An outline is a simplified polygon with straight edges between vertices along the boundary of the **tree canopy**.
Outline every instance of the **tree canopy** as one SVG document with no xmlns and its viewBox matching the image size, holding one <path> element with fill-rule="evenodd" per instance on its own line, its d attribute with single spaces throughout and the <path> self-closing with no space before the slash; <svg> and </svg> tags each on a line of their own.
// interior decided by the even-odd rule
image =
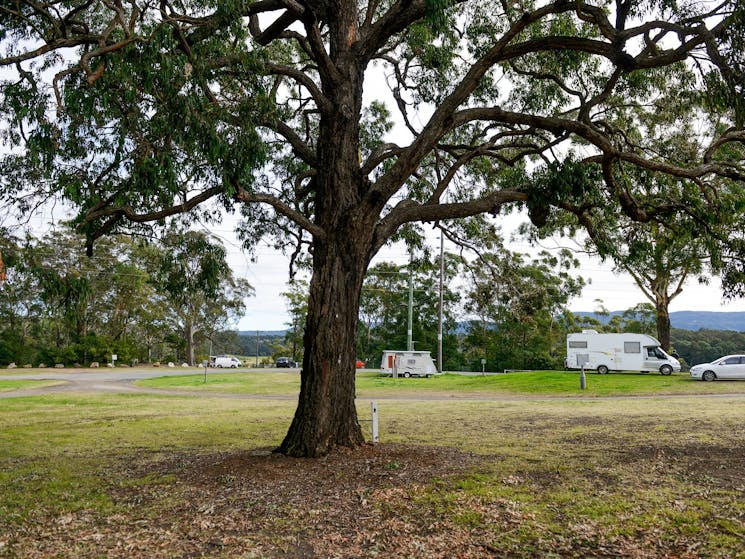
<svg viewBox="0 0 745 559">
<path fill-rule="evenodd" d="M 526 206 L 534 223 L 543 224 L 554 207 L 585 215 L 602 199 L 614 200 L 618 210 L 644 223 L 682 212 L 696 199 L 697 218 L 706 224 L 708 204 L 743 176 L 743 37 L 745 9 L 739 0 L 721 2 L 634 0 L 572 0 L 497 2 L 482 0 L 351 0 L 161 1 L 52 0 L 46 3 L 12 0 L 1 5 L 0 65 L 6 69 L 0 102 L 4 138 L 12 149 L 2 161 L 1 200 L 25 212 L 47 197 L 61 197 L 71 204 L 89 247 L 104 234 L 163 223 L 168 217 L 188 212 L 208 220 L 238 210 L 245 219 L 241 232 L 248 246 L 267 235 L 312 267 L 300 400 L 295 418 L 280 449 L 289 455 L 318 456 L 338 445 L 356 446 L 363 440 L 354 405 L 354 366 L 358 306 L 365 272 L 372 257 L 391 239 L 416 234 L 416 224 L 505 211 L 516 204 Z M 639 139 L 653 133 L 662 139 L 680 118 L 696 122 L 700 152 L 682 160 Z M 625 179 L 629 167 L 691 180 L 697 191 L 641 199 L 634 183 Z M 391 136 L 396 121 L 402 133 Z"/>
</svg>

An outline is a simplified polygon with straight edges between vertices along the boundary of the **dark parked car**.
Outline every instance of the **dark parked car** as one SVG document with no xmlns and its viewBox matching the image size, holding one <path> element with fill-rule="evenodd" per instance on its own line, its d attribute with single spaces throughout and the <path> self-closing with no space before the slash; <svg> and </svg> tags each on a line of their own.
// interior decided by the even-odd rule
<svg viewBox="0 0 745 559">
<path fill-rule="evenodd" d="M 279 357 L 276 361 L 275 366 L 278 368 L 292 368 L 297 367 L 297 363 L 288 357 Z"/>
</svg>

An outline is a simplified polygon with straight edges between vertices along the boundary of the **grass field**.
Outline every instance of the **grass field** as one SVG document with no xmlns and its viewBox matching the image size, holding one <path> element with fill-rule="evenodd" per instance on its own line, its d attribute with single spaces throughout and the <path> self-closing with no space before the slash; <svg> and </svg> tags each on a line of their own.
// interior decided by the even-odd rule
<svg viewBox="0 0 745 559">
<path fill-rule="evenodd" d="M 663 376 L 658 374 L 618 373 L 604 375 L 586 374 L 586 390 L 580 390 L 579 374 L 575 372 L 539 371 L 480 376 L 467 376 L 455 374 L 448 374 L 427 379 L 386 377 L 374 372 L 357 372 L 357 396 L 363 398 L 392 396 L 403 397 L 415 397 L 424 395 L 445 397 L 453 393 L 463 396 L 467 394 L 482 395 L 494 394 L 568 397 L 575 396 L 619 396 L 669 394 L 714 394 L 745 393 L 745 381 L 736 381 L 707 383 L 692 380 L 688 374 L 678 374 Z M 297 394 L 300 386 L 299 374 L 256 371 L 243 373 L 223 373 L 207 374 L 207 383 L 203 374 L 197 375 L 157 378 L 137 382 L 141 386 L 177 390 L 268 395 L 284 395 Z"/>
<path fill-rule="evenodd" d="M 534 557 L 745 558 L 745 397 L 682 395 L 662 398 L 557 400 L 541 398 L 547 394 L 564 395 L 574 389 L 559 386 L 554 393 L 540 392 L 538 399 L 490 401 L 441 399 L 379 402 L 381 445 L 336 453 L 319 460 L 288 459 L 267 453 L 280 442 L 293 416 L 294 401 L 138 394 L 53 395 L 0 400 L 0 558 L 127 558 L 448 557 Z M 525 393 L 517 375 L 465 379 L 461 394 L 507 390 Z M 641 382 L 658 382 L 657 377 L 611 375 L 588 378 L 588 385 L 614 382 L 633 395 Z M 261 395 L 294 390 L 290 382 L 296 375 L 277 375 L 279 385 L 267 385 L 254 378 L 250 389 Z M 362 375 L 360 391 L 400 391 L 399 381 Z M 457 378 L 406 380 L 417 390 L 452 391 Z M 675 386 L 717 387 L 661 376 Z M 360 400 L 360 419 L 369 418 L 369 403 Z M 206 391 L 221 385 L 217 375 L 208 379 Z M 241 374 L 227 376 L 247 390 Z"/>
<path fill-rule="evenodd" d="M 17 390 L 32 388 L 38 388 L 52 386 L 59 384 L 59 381 L 35 380 L 2 380 L 0 377 L 0 392 L 9 392 Z"/>
</svg>

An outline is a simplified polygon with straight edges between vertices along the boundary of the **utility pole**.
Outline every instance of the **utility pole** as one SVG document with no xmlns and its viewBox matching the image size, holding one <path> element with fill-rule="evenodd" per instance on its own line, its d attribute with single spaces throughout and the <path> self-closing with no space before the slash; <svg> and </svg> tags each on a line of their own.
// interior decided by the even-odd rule
<svg viewBox="0 0 745 559">
<path fill-rule="evenodd" d="M 443 367 L 442 363 L 443 359 L 443 293 L 444 271 L 444 237 L 441 229 L 440 240 L 440 264 L 439 287 L 438 323 L 437 341 L 438 345 L 437 352 L 437 370 L 440 375 L 443 371 Z"/>
<path fill-rule="evenodd" d="M 409 287 L 408 310 L 407 333 L 407 350 L 410 351 L 414 350 L 413 343 L 413 295 L 414 291 L 413 274 L 413 256 L 410 257 L 409 272 Z"/>
</svg>

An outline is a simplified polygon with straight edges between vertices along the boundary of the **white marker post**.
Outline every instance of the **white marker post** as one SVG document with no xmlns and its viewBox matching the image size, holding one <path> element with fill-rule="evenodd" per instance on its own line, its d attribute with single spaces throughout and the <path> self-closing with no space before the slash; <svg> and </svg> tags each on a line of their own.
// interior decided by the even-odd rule
<svg viewBox="0 0 745 559">
<path fill-rule="evenodd" d="M 376 400 L 371 402 L 372 424 L 372 443 L 379 443 L 378 415 L 377 404 Z"/>
</svg>

